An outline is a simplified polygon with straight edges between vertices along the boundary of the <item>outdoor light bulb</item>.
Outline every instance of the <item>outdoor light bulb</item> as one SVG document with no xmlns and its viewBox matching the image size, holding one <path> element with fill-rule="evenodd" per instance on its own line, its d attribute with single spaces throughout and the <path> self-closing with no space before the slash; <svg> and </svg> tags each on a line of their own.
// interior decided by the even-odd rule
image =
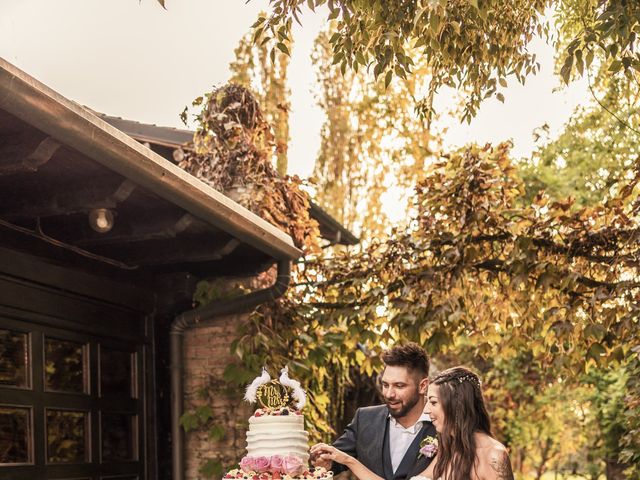
<svg viewBox="0 0 640 480">
<path fill-rule="evenodd" d="M 108 228 L 109 227 L 109 223 L 105 215 L 99 215 L 96 220 L 96 225 L 98 229 L 98 230 L 102 231 Z"/>
<path fill-rule="evenodd" d="M 93 230 L 99 233 L 105 233 L 111 230 L 113 226 L 114 222 L 114 216 L 111 210 L 104 208 L 98 208 L 90 211 L 89 216 L 89 224 Z"/>
</svg>

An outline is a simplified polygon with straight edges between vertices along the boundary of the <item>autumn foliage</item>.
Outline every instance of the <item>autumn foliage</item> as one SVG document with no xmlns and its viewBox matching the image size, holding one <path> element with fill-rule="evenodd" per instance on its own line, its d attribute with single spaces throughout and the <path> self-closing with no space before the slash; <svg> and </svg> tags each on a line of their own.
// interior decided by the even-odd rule
<svg viewBox="0 0 640 480">
<path fill-rule="evenodd" d="M 515 464 L 522 472 L 546 468 L 550 456 L 558 453 L 557 441 L 576 448 L 570 455 L 578 455 L 580 441 L 588 446 L 590 438 L 567 443 L 565 436 L 584 428 L 570 403 L 559 403 L 559 398 L 573 392 L 578 403 L 597 391 L 585 383 L 589 372 L 624 365 L 637 356 L 640 308 L 640 247 L 638 175 L 614 198 L 592 208 L 572 209 L 572 201 L 552 202 L 541 194 L 530 205 L 522 202 L 524 187 L 509 156 L 509 145 L 472 146 L 441 159 L 428 169 L 427 177 L 416 187 L 415 214 L 405 229 L 397 229 L 389 238 L 374 242 L 359 252 L 338 252 L 333 255 L 307 259 L 297 272 L 297 284 L 283 300 L 258 312 L 235 346 L 250 370 L 266 361 L 291 365 L 308 383 L 312 407 L 310 428 L 315 428 L 317 437 L 327 436 L 342 414 L 345 386 L 354 375 L 373 375 L 381 364 L 378 354 L 385 344 L 412 339 L 424 345 L 435 358 L 467 362 L 483 373 L 499 434 L 517 454 Z M 629 391 L 627 411 L 638 413 L 638 382 Z"/>
<path fill-rule="evenodd" d="M 311 252 L 317 247 L 318 227 L 317 222 L 309 217 L 309 197 L 301 189 L 302 181 L 296 176 L 279 175 L 272 162 L 277 148 L 271 127 L 265 119 L 261 107 L 251 92 L 245 87 L 233 83 L 219 88 L 215 88 L 208 94 L 195 100 L 192 105 L 200 109 L 196 115 L 198 126 L 192 143 L 185 148 L 179 166 L 289 234 L 297 246 Z M 188 114 L 184 111 L 183 118 Z"/>
</svg>

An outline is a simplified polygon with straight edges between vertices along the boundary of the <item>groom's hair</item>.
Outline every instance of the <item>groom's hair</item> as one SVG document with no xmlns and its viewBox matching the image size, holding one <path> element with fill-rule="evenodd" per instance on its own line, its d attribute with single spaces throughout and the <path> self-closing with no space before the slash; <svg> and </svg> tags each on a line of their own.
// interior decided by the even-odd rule
<svg viewBox="0 0 640 480">
<path fill-rule="evenodd" d="M 423 377 L 428 377 L 429 371 L 429 361 L 426 351 L 418 344 L 412 342 L 400 345 L 397 345 L 390 349 L 382 353 L 382 360 L 386 366 L 401 366 L 405 367 L 411 372 L 417 372 Z"/>
</svg>

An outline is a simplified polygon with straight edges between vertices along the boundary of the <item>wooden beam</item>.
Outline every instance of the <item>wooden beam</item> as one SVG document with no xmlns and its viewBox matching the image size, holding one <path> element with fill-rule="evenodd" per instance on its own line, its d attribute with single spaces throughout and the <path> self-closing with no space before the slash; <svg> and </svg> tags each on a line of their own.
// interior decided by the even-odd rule
<svg viewBox="0 0 640 480">
<path fill-rule="evenodd" d="M 88 248 L 108 245 L 110 249 L 117 245 L 128 243 L 136 243 L 175 238 L 179 235 L 191 229 L 196 232 L 202 232 L 213 233 L 211 227 L 189 214 L 184 214 L 177 218 L 174 212 L 164 212 L 162 216 L 147 213 L 143 218 L 116 217 L 114 228 L 111 232 L 101 234 L 91 231 L 88 235 L 80 236 L 80 233 L 72 234 L 66 232 L 65 237 L 74 244 Z M 127 223 L 122 226 L 122 222 Z"/>
<path fill-rule="evenodd" d="M 18 218 L 41 218 L 87 212 L 95 208 L 106 208 L 115 209 L 118 205 L 127 200 L 136 188 L 136 184 L 126 179 L 118 183 L 111 181 L 96 181 L 89 183 L 85 182 L 81 185 L 67 185 L 61 184 L 56 188 L 31 192 L 31 195 L 12 196 L 0 204 L 0 217 L 7 219 Z"/>
<path fill-rule="evenodd" d="M 92 252 L 101 255 L 107 255 L 129 265 L 150 266 L 162 266 L 213 261 L 219 260 L 231 254 L 241 243 L 236 239 L 221 232 L 217 235 L 204 235 L 192 236 L 187 238 L 163 239 L 151 241 L 144 241 L 115 245 L 105 245 L 91 248 Z"/>
<path fill-rule="evenodd" d="M 0 175 L 10 175 L 18 173 L 31 172 L 36 172 L 38 168 L 47 163 L 61 146 L 61 144 L 51 137 L 48 137 L 38 143 L 35 147 L 18 143 L 7 144 L 5 141 L 0 149 Z"/>
</svg>

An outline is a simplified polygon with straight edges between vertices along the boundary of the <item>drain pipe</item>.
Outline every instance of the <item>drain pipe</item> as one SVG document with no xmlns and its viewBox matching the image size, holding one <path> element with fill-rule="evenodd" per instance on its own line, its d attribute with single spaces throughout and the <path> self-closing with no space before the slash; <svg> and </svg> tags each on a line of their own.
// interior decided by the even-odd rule
<svg viewBox="0 0 640 480">
<path fill-rule="evenodd" d="M 170 327 L 171 401 L 172 468 L 172 480 L 184 480 L 185 474 L 184 443 L 184 432 L 180 425 L 180 418 L 183 413 L 183 336 L 185 331 L 195 325 L 207 322 L 218 316 L 250 312 L 259 305 L 278 298 L 283 295 L 289 286 L 291 265 L 289 260 L 279 260 L 277 264 L 277 278 L 272 286 L 238 297 L 211 303 L 205 306 L 184 312 L 175 318 Z"/>
</svg>

